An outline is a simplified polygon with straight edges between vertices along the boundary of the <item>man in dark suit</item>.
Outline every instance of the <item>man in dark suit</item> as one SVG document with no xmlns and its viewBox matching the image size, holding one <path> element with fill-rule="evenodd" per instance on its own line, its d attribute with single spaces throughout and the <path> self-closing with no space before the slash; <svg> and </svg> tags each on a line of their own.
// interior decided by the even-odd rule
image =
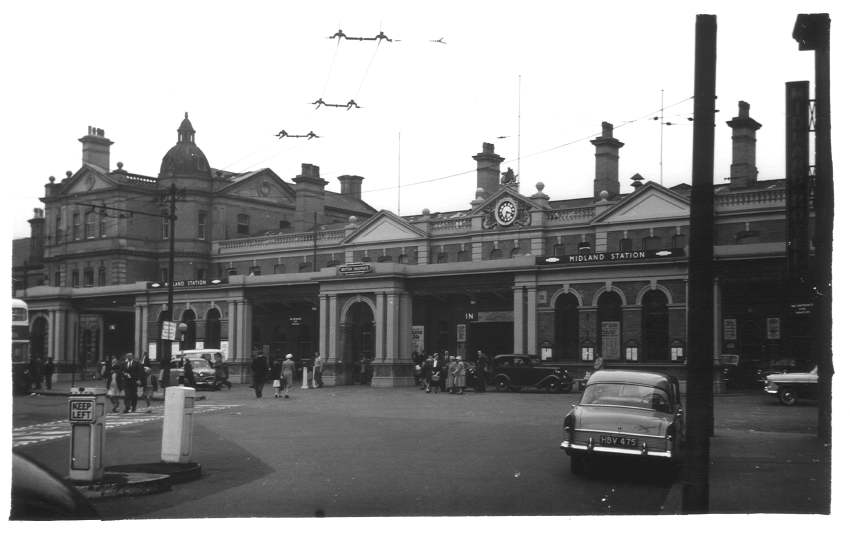
<svg viewBox="0 0 850 535">
<path fill-rule="evenodd" d="M 138 399 L 138 387 L 141 386 L 144 375 L 144 369 L 138 358 L 131 353 L 126 353 L 123 373 L 124 375 L 124 413 L 135 412 Z"/>
<path fill-rule="evenodd" d="M 262 393 L 266 378 L 269 371 L 267 360 L 261 352 L 257 352 L 254 357 L 251 364 L 252 374 L 252 386 L 255 391 L 256 397 L 258 398 L 262 397 Z"/>
</svg>

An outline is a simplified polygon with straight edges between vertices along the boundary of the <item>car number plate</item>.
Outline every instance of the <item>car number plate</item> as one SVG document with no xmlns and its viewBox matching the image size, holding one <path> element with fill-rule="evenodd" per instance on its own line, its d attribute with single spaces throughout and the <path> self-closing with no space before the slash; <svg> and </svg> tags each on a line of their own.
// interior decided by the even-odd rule
<svg viewBox="0 0 850 535">
<path fill-rule="evenodd" d="M 638 439 L 634 437 L 605 435 L 599 435 L 599 446 L 605 446 L 634 448 L 638 448 Z"/>
</svg>

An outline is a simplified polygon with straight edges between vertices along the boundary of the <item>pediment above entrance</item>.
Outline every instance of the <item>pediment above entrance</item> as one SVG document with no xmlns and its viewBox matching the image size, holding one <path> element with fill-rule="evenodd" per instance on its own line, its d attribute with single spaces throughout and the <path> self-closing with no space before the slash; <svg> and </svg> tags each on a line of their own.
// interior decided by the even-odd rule
<svg viewBox="0 0 850 535">
<path fill-rule="evenodd" d="M 88 193 L 94 191 L 115 188 L 115 183 L 105 176 L 90 168 L 84 167 L 71 177 L 70 182 L 65 189 L 65 194 L 77 194 Z"/>
<path fill-rule="evenodd" d="M 615 205 L 609 210 L 601 214 L 595 219 L 593 223 L 624 223 L 655 219 L 665 219 L 688 218 L 690 214 L 690 203 L 686 198 L 676 194 L 654 183 L 650 182 L 634 193 L 619 204 Z"/>
<path fill-rule="evenodd" d="M 351 244 L 357 244 L 400 241 L 418 240 L 426 237 L 426 234 L 421 230 L 389 212 L 383 210 L 365 222 L 358 231 L 347 238 L 346 243 Z"/>
</svg>

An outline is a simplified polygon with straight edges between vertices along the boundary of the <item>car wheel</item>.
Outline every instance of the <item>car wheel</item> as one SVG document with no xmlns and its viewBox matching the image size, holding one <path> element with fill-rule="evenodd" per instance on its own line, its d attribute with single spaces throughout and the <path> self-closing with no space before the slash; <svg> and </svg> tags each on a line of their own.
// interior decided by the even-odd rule
<svg viewBox="0 0 850 535">
<path fill-rule="evenodd" d="M 560 391 L 560 385 L 558 381 L 553 379 L 552 379 L 545 384 L 545 390 L 549 393 L 556 393 Z"/>
<path fill-rule="evenodd" d="M 583 475 L 586 471 L 586 460 L 583 455 L 572 455 L 570 462 L 571 462 L 570 467 L 571 473 L 577 475 Z"/>
<path fill-rule="evenodd" d="M 784 387 L 779 390 L 778 394 L 778 398 L 781 404 L 789 406 L 796 404 L 798 398 L 796 393 L 792 388 Z"/>
<path fill-rule="evenodd" d="M 510 386 L 506 378 L 502 377 L 501 377 L 496 380 L 496 390 L 499 392 L 506 392 L 510 387 Z"/>
</svg>

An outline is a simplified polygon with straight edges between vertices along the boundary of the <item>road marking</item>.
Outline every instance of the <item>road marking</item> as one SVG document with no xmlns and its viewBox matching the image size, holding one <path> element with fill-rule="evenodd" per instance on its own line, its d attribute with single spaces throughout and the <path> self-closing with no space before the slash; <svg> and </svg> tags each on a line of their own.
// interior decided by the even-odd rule
<svg viewBox="0 0 850 535">
<path fill-rule="evenodd" d="M 71 426 L 69 420 L 57 420 L 59 421 L 46 422 L 13 429 L 13 448 L 25 446 L 66 437 L 70 435 Z M 109 429 L 159 420 L 164 417 L 162 406 L 152 407 L 150 413 L 145 412 L 125 413 L 121 412 L 115 413 L 106 413 L 106 428 Z M 202 414 L 229 409 L 242 406 L 237 404 L 196 404 L 194 408 L 194 414 Z M 136 409 L 143 411 L 148 409 Z"/>
</svg>

